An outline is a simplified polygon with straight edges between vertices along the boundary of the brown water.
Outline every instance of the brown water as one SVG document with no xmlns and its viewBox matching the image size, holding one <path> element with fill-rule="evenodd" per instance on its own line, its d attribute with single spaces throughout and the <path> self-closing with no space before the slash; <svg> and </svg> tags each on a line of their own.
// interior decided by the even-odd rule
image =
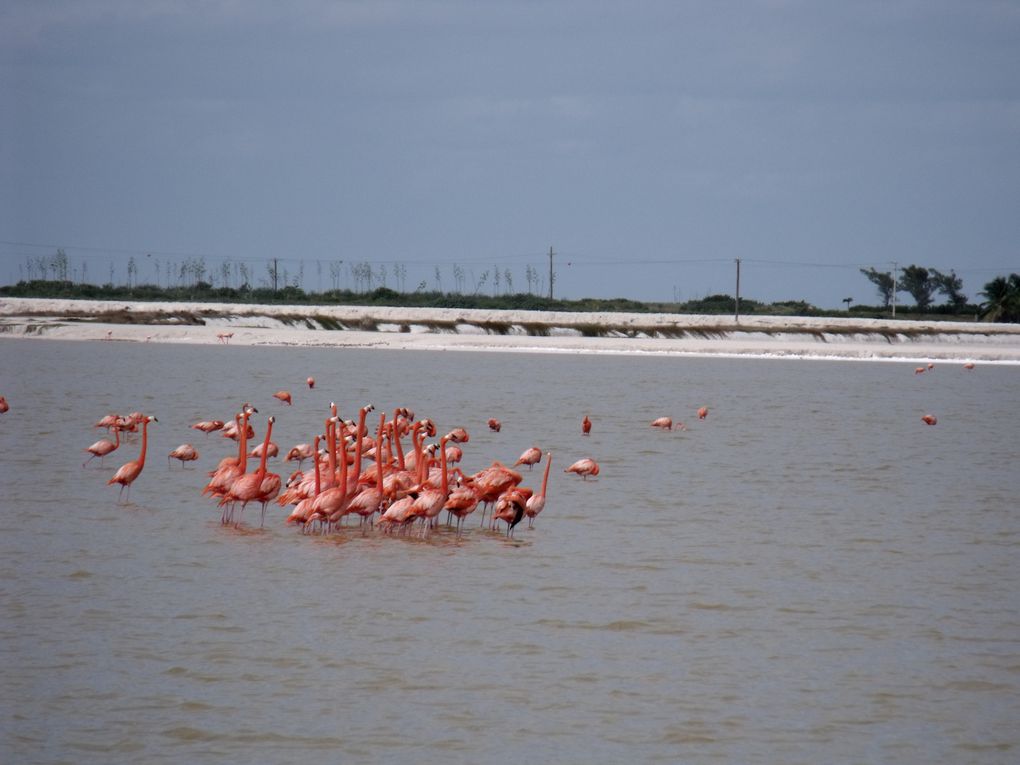
<svg viewBox="0 0 1020 765">
<path fill-rule="evenodd" d="M 949 362 L 915 377 L 912 364 L 280 349 L 0 340 L 0 388 L 13 406 L 0 420 L 0 584 L 2 684 L 0 761 L 7 763 L 222 762 L 428 762 L 1011 763 L 1020 758 L 1020 516 L 1020 368 L 982 365 L 970 373 Z M 230 450 L 230 442 L 189 429 L 199 419 L 227 419 L 243 399 L 259 406 L 258 434 L 269 412 L 278 415 L 274 438 L 283 450 L 318 433 L 332 398 L 348 417 L 361 405 L 409 406 L 444 430 L 460 424 L 471 432 L 463 466 L 470 473 L 497 458 L 509 462 L 534 443 L 555 453 L 548 505 L 532 530 L 520 527 L 512 541 L 470 523 L 462 540 L 444 531 L 426 540 L 344 530 L 330 537 L 306 537 L 284 524 L 278 507 L 260 532 L 254 512 L 241 530 L 220 527 L 218 509 L 198 494 L 206 471 Z M 121 463 L 137 456 L 138 440 L 84 471 L 82 449 L 101 435 L 91 424 L 109 411 L 153 413 L 149 462 L 124 506 L 106 481 Z M 164 455 L 187 440 L 203 453 L 195 468 L 168 470 Z M 561 469 L 584 455 L 601 462 L 599 480 L 584 482 Z M 687 422 L 687 432 L 655 432 L 647 422 L 663 414 Z M 293 408 L 269 398 L 280 387 L 294 393 Z M 580 437 L 580 419 L 588 412 L 594 423 L 591 438 Z M 484 427 L 492 415 L 504 423 L 498 435 Z M 935 428 L 919 421 L 925 411 L 939 416 Z M 704 422 L 693 414 L 703 404 L 712 410 Z"/>
</svg>

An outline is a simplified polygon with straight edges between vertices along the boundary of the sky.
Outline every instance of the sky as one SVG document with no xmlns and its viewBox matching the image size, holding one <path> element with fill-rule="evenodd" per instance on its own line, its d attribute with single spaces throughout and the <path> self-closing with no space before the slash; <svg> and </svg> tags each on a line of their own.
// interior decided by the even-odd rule
<svg viewBox="0 0 1020 765">
<path fill-rule="evenodd" d="M 244 264 L 252 284 L 268 284 L 269 264 L 307 290 L 364 286 L 367 262 L 375 286 L 486 292 L 548 292 L 551 259 L 554 296 L 674 301 L 735 292 L 736 260 L 740 259 L 740 296 L 766 302 L 802 300 L 823 308 L 879 303 L 877 291 L 858 269 L 911 265 L 955 271 L 972 301 L 991 278 L 1020 270 L 1020 3 L 1015 0 L 743 0 L 299 0 L 282 4 L 268 0 L 8 0 L 0 5 L 0 284 L 28 278 L 35 262 L 64 248 L 74 278 L 124 283 L 133 257 L 136 282 L 178 280 L 181 265 L 202 262 L 208 279 L 234 286 Z"/>
</svg>

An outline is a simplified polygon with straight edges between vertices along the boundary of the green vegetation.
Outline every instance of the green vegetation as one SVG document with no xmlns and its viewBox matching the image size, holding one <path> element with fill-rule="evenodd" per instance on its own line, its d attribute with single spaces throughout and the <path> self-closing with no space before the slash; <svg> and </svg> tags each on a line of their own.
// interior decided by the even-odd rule
<svg viewBox="0 0 1020 765">
<path fill-rule="evenodd" d="M 424 290 L 421 285 L 413 293 L 382 287 L 362 292 L 336 288 L 319 293 L 307 292 L 293 284 L 281 287 L 216 287 L 200 279 L 192 284 L 163 287 L 151 284 L 97 285 L 57 278 L 28 280 L 0 288 L 0 296 L 35 298 L 85 299 L 120 301 L 185 302 L 207 303 L 370 306 L 609 313 L 613 312 L 734 315 L 736 304 L 731 295 L 717 294 L 682 303 L 633 301 L 627 298 L 563 300 L 544 297 L 530 292 L 498 295 L 468 294 Z M 981 294 L 988 299 L 980 306 L 970 305 L 961 293 L 962 281 L 951 271 L 948 275 L 918 266 L 904 267 L 897 291 L 911 292 L 916 306 L 898 306 L 897 319 L 975 319 L 979 313 L 984 320 L 999 322 L 1020 321 L 1020 275 L 992 279 Z M 875 306 L 848 304 L 847 310 L 821 310 L 804 301 L 791 300 L 767 303 L 741 297 L 739 315 L 806 316 L 851 316 L 861 318 L 888 318 L 893 275 L 862 268 L 861 272 L 877 285 L 883 304 Z M 369 319 L 345 323 L 315 313 L 309 318 L 326 329 L 372 329 L 375 323 Z M 484 329 L 491 334 L 506 334 L 511 328 L 495 322 Z M 455 323 L 434 326 L 433 331 L 453 331 Z M 935 292 L 947 296 L 944 304 L 932 305 Z M 63 276 L 64 261 L 58 257 L 54 273 Z M 530 334 L 542 334 L 545 330 L 530 325 L 523 328 Z M 583 333 L 601 331 L 581 324 L 576 326 Z M 295 313 L 293 320 L 307 322 L 308 318 Z M 636 328 L 619 328 L 620 332 L 644 331 Z"/>
</svg>

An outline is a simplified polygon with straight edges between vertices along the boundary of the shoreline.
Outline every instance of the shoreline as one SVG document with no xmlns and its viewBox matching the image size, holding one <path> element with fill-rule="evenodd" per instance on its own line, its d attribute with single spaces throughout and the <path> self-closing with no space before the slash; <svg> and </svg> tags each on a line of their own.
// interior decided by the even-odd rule
<svg viewBox="0 0 1020 765">
<path fill-rule="evenodd" d="M 766 358 L 924 362 L 944 360 L 1020 365 L 1020 325 L 840 318 L 745 316 L 737 324 L 732 316 L 672 314 L 591 313 L 357 306 L 271 305 L 208 303 L 173 303 L 5 298 L 0 299 L 0 337 L 42 339 L 296 347 L 391 349 L 396 350 L 549 353 L 738 358 Z"/>
</svg>

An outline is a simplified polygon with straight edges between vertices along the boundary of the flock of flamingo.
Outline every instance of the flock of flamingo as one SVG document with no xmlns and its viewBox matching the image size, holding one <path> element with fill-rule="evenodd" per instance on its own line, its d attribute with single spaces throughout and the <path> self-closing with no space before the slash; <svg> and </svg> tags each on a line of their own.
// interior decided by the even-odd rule
<svg viewBox="0 0 1020 765">
<path fill-rule="evenodd" d="M 362 406 L 354 420 L 342 420 L 334 402 L 323 420 L 323 430 L 308 443 L 296 444 L 283 459 L 299 466 L 286 480 L 269 470 L 268 460 L 281 454 L 271 437 L 276 417 L 268 416 L 262 441 L 249 450 L 255 438 L 253 422 L 259 411 L 246 401 L 229 421 L 205 419 L 190 426 L 208 435 L 216 431 L 237 443 L 236 451 L 220 460 L 201 493 L 218 504 L 222 524 L 238 526 L 249 503 L 261 507 L 260 526 L 264 525 L 267 507 L 272 502 L 289 509 L 286 521 L 307 533 L 329 533 L 347 523 L 347 516 L 357 516 L 360 528 L 400 534 L 416 528 L 420 536 L 429 536 L 438 525 L 440 515 L 446 510 L 448 523 L 460 536 L 466 518 L 480 508 L 481 523 L 494 530 L 504 523 L 506 536 L 512 536 L 517 525 L 526 517 L 530 528 L 545 506 L 553 454 L 529 446 L 511 466 L 498 461 L 471 475 L 459 467 L 470 434 L 457 426 L 432 443 L 426 443 L 437 435 L 435 423 L 402 406 L 378 416 L 378 423 L 370 426 L 368 416 L 376 407 Z M 85 449 L 89 454 L 83 468 L 98 456 L 102 460 L 121 446 L 121 433 L 142 432 L 139 457 L 122 465 L 107 483 L 120 485 L 119 502 L 130 498 L 130 488 L 145 468 L 150 423 L 159 422 L 155 417 L 135 412 L 127 415 L 108 414 L 94 424 L 112 432 L 113 440 L 104 437 Z M 599 475 L 599 466 L 592 458 L 584 458 L 564 469 L 585 479 Z M 545 468 L 539 489 L 523 486 L 524 475 L 514 468 L 532 467 L 544 461 Z M 168 453 L 168 466 L 174 458 L 184 464 L 200 457 L 193 445 L 184 443 Z M 290 392 L 280 390 L 271 396 L 289 407 L 293 402 Z M 592 422 L 587 415 L 582 422 L 582 435 L 589 435 Z M 491 418 L 487 424 L 491 431 L 500 432 L 501 422 Z M 314 389 L 314 378 L 307 378 L 307 386 Z"/>
<path fill-rule="evenodd" d="M 425 444 L 438 433 L 432 419 L 417 419 L 408 408 L 398 407 L 388 416 L 382 413 L 372 433 L 368 431 L 367 415 L 375 409 L 371 404 L 360 409 L 356 421 L 341 420 L 333 403 L 322 434 L 315 435 L 312 442 L 295 445 L 283 459 L 299 465 L 286 481 L 268 470 L 268 459 L 279 455 L 279 447 L 270 440 L 276 417 L 268 417 L 263 442 L 248 452 L 254 433 L 251 420 L 258 410 L 246 402 L 229 422 L 207 419 L 191 426 L 207 435 L 216 431 L 237 443 L 236 454 L 222 458 L 202 491 L 222 508 L 221 523 L 239 525 L 247 504 L 260 504 L 262 525 L 269 502 L 292 508 L 286 520 L 307 532 L 330 533 L 348 516 L 357 515 L 361 525 L 393 532 L 417 526 L 424 537 L 430 533 L 445 509 L 459 536 L 465 519 L 481 506 L 482 525 L 488 512 L 490 529 L 505 522 L 508 537 L 525 516 L 530 526 L 545 507 L 552 454 L 531 446 L 509 467 L 498 460 L 474 474 L 466 474 L 459 466 L 469 435 L 462 427 L 453 428 L 435 443 Z M 94 425 L 107 428 L 115 439 L 102 438 L 84 450 L 90 454 L 83 468 L 98 456 L 102 460 L 121 446 L 120 433 L 142 431 L 139 457 L 123 464 L 107 483 L 120 485 L 119 502 L 145 468 L 149 425 L 158 419 L 137 411 L 128 415 L 108 414 Z M 539 491 L 521 485 L 524 475 L 513 468 L 538 464 L 545 459 L 545 470 Z M 582 458 L 563 470 L 586 479 L 600 475 L 599 465 L 591 458 Z M 183 464 L 200 458 L 195 446 L 185 443 L 168 452 L 168 465 L 174 458 Z M 684 423 L 665 416 L 654 419 L 649 425 L 664 430 L 686 430 Z M 292 405 L 291 393 L 281 390 L 272 395 L 283 404 Z M 581 435 L 589 435 L 593 424 L 586 414 L 581 423 Z M 937 417 L 925 413 L 920 419 L 927 425 L 937 425 Z M 502 424 L 494 418 L 488 420 L 489 430 L 499 433 Z M 934 362 L 914 369 L 915 375 L 933 371 Z M 9 401 L 0 394 L 0 414 L 9 411 Z M 698 419 L 707 419 L 708 407 L 697 409 Z M 256 470 L 248 470 L 251 458 L 259 460 Z M 410 452 L 404 451 L 403 439 L 410 437 Z M 306 471 L 301 466 L 310 458 L 313 467 Z M 310 389 L 316 386 L 311 376 L 305 381 Z M 975 365 L 968 361 L 963 368 L 973 370 Z"/>
</svg>

